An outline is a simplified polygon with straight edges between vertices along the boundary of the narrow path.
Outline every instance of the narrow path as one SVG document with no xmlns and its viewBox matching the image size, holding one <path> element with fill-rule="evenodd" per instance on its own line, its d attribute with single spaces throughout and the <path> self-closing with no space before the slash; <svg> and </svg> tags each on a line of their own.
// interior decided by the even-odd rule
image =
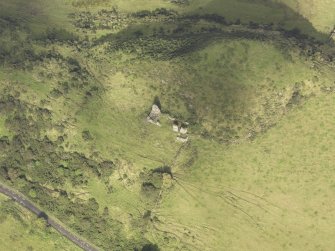
<svg viewBox="0 0 335 251">
<path fill-rule="evenodd" d="M 51 218 L 44 212 L 42 211 L 38 208 L 32 203 L 21 195 L 9 188 L 0 183 L 0 193 L 1 193 L 7 196 L 17 202 L 22 206 L 29 210 L 35 214 L 39 217 L 44 218 L 47 222 L 49 226 L 51 226 L 68 239 L 81 248 L 86 251 L 98 251 L 98 249 L 94 247 L 86 241 L 72 233 L 64 227 Z"/>
</svg>

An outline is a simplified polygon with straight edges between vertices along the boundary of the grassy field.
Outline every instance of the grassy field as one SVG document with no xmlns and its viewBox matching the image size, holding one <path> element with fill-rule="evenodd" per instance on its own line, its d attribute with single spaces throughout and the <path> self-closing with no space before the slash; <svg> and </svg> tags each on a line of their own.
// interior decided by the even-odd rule
<svg viewBox="0 0 335 251">
<path fill-rule="evenodd" d="M 60 235 L 52 229 L 46 227 L 45 223 L 42 219 L 38 219 L 35 215 L 17 205 L 6 197 L 5 198 L 2 194 L 0 198 L 1 230 L 0 234 L 1 238 L 1 250 L 25 250 L 29 251 L 38 250 L 58 251 L 62 250 L 73 251 L 80 250 L 69 241 Z"/>
<path fill-rule="evenodd" d="M 9 132 L 6 127 L 5 124 L 5 120 L 2 116 L 0 119 L 0 134 L 1 138 L 3 136 L 8 136 Z"/>
<path fill-rule="evenodd" d="M 161 207 L 155 212 L 159 219 L 155 224 L 163 230 L 170 232 L 172 239 L 175 232 L 196 246 L 202 245 L 203 250 L 219 250 L 223 247 L 228 250 L 332 250 L 333 244 L 331 240 L 332 226 L 328 224 L 334 217 L 333 209 L 334 205 L 330 198 L 335 194 L 332 169 L 334 158 L 333 150 L 335 137 L 332 122 L 333 113 L 331 108 L 335 101 L 334 95 L 322 95 L 309 101 L 304 106 L 296 108 L 273 128 L 252 142 L 248 142 L 235 146 L 227 147 L 198 140 L 191 142 L 198 148 L 198 159 L 191 170 L 178 170 L 176 174 L 177 178 L 174 191 L 168 194 Z"/>
<path fill-rule="evenodd" d="M 0 162 L 1 180 L 21 191 L 42 208 L 51 213 L 73 230 L 104 250 L 144 250 L 149 246 L 155 250 L 155 244 L 162 250 L 333 250 L 332 236 L 335 230 L 330 223 L 335 216 L 331 199 L 334 195 L 333 170 L 335 136 L 332 123 L 335 83 L 333 44 L 326 42 L 333 17 L 332 6 L 313 1 L 317 14 L 308 11 L 307 2 L 289 1 L 269 1 L 195 0 L 185 4 L 148 0 L 134 1 L 80 0 L 34 1 L 27 3 L 18 0 L 1 2 L 0 22 L 0 136 L 11 136 L 0 140 L 1 153 Z M 3 218 L 2 238 L 19 250 L 41 250 L 45 240 L 52 250 L 72 250 L 68 243 L 51 230 L 45 231 L 39 220 L 20 209 L 22 215 Z M 189 123 L 188 143 L 177 142 L 169 116 Z M 155 100 L 159 100 L 163 112 L 160 127 L 147 123 L 146 118 Z M 20 240 L 14 244 L 13 224 L 18 227 Z M 38 227 L 34 235 L 29 235 L 35 223 Z"/>
<path fill-rule="evenodd" d="M 313 0 L 308 1 L 290 0 L 280 0 L 279 2 L 283 3 L 288 6 L 295 11 L 299 13 L 311 22 L 315 28 L 319 31 L 329 34 L 330 31 L 334 29 L 335 17 L 334 13 L 335 11 L 335 3 L 330 0 L 319 1 Z"/>
</svg>

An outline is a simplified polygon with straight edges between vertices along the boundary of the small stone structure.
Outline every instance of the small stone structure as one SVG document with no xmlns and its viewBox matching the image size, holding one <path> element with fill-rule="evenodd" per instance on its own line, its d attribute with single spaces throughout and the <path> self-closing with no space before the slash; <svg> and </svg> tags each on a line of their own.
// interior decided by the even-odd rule
<svg viewBox="0 0 335 251">
<path fill-rule="evenodd" d="M 175 120 L 174 119 L 172 127 L 174 132 L 177 132 L 178 134 L 179 130 L 179 125 L 177 121 Z"/>
<path fill-rule="evenodd" d="M 180 128 L 179 132 L 182 134 L 187 134 L 188 131 L 187 126 L 188 125 L 182 125 Z"/>
<path fill-rule="evenodd" d="M 190 125 L 186 122 L 183 122 L 179 121 L 176 119 L 170 117 L 170 120 L 172 120 L 172 130 L 177 133 L 178 133 L 177 140 L 177 141 L 182 142 L 187 142 L 188 140 L 188 135 L 187 137 L 188 129 L 188 125 Z"/>
<path fill-rule="evenodd" d="M 189 123 L 178 120 L 167 115 L 170 120 L 172 121 L 172 130 L 176 133 L 177 133 L 176 141 L 184 143 L 188 141 L 189 140 L 188 133 L 188 127 Z M 160 122 L 160 118 L 162 115 L 161 111 L 160 106 L 154 103 L 148 116 L 147 117 L 147 121 L 158 126 L 161 126 Z M 167 116 L 165 115 L 163 115 L 163 116 Z"/>
<path fill-rule="evenodd" d="M 151 111 L 147 118 L 147 121 L 156 125 L 160 126 L 159 120 L 161 113 L 161 111 L 159 107 L 155 104 L 153 104 L 152 107 Z"/>
<path fill-rule="evenodd" d="M 176 140 L 179 142 L 186 143 L 188 141 L 188 137 L 187 136 L 185 137 L 181 136 L 177 136 Z"/>
<path fill-rule="evenodd" d="M 188 130 L 188 123 L 186 122 L 181 122 L 175 119 L 170 119 L 173 120 L 172 128 L 174 132 L 180 133 L 183 134 L 187 134 Z"/>
</svg>

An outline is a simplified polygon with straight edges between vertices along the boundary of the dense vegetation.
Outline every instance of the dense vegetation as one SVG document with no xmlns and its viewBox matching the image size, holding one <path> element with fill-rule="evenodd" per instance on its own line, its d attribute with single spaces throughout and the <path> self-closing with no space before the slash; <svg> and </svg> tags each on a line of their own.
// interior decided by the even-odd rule
<svg viewBox="0 0 335 251">
<path fill-rule="evenodd" d="M 335 84 L 334 64 L 335 46 L 329 35 L 332 27 L 321 19 L 308 20 L 305 9 L 293 10 L 283 4 L 289 1 L 215 1 L 160 1 L 142 0 L 132 4 L 119 0 L 31 1 L 16 0 L 0 2 L 0 180 L 21 192 L 47 212 L 55 216 L 73 230 L 104 250 L 221 250 L 223 246 L 227 250 L 328 250 L 332 248 L 329 236 L 334 235 L 329 223 L 334 216 L 329 199 L 335 194 L 331 167 L 335 139 L 332 125 Z M 184 144 L 176 141 L 169 116 L 189 123 L 190 140 Z M 153 103 L 160 104 L 162 111 L 161 128 L 148 124 L 145 119 Z M 1 224 L 7 224 L 4 215 L 22 222 L 11 203 L 1 200 Z M 51 238 L 60 238 L 48 228 L 44 228 Z"/>
</svg>

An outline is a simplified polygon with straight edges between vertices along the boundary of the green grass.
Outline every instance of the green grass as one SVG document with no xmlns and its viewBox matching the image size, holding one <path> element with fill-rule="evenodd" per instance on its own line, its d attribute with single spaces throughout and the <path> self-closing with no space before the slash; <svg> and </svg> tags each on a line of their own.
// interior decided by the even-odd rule
<svg viewBox="0 0 335 251">
<path fill-rule="evenodd" d="M 295 8 L 292 1 L 284 1 L 290 8 L 265 1 L 195 0 L 189 5 L 178 6 L 166 1 L 103 1 L 77 0 L 72 2 L 58 1 L 36 1 L 22 6 L 31 11 L 24 14 L 19 1 L 1 3 L 2 8 L 10 11 L 0 14 L 20 17 L 22 22 L 30 25 L 30 31 L 21 26 L 3 36 L 1 44 L 8 44 L 17 33 L 32 51 L 48 55 L 36 61 L 27 59 L 21 68 L 6 63 L 0 70 L 1 96 L 11 95 L 19 99 L 25 110 L 0 115 L 0 136 L 13 134 L 13 129 L 5 126 L 5 118 L 19 115 L 30 121 L 37 120 L 38 134 L 24 135 L 24 154 L 20 154 L 20 141 L 17 152 L 6 153 L 7 160 L 13 159 L 10 174 L 13 184 L 27 195 L 36 194 L 31 199 L 53 209 L 52 213 L 88 239 L 106 247 L 138 247 L 149 240 L 165 250 L 331 250 L 334 230 L 330 223 L 334 216 L 331 199 L 335 191 L 333 170 L 335 137 L 332 124 L 334 100 L 334 71 L 331 65 L 320 64 L 318 53 L 307 55 L 304 41 L 298 41 L 273 31 L 250 30 L 244 25 L 251 21 L 263 24 L 273 23 L 286 29 L 297 27 L 308 34 L 321 38 L 331 22 L 304 12 L 305 2 Z M 24 224 L 19 223 L 15 217 L 9 216 L 3 221 L 2 238 L 18 250 L 25 250 L 29 245 L 38 250 L 44 250 L 40 240 L 50 243 L 50 250 L 73 250 L 59 245 L 58 236 L 50 230 L 45 232 L 39 222 L 29 213 L 24 213 Z M 87 11 L 97 13 L 102 9 L 110 11 L 114 6 L 127 21 L 116 30 L 100 29 L 96 31 L 75 28 L 69 13 Z M 168 22 L 162 16 L 145 19 L 128 19 L 127 14 L 142 10 L 153 10 L 157 8 L 171 8 L 184 15 L 214 13 L 224 16 L 229 22 L 241 18 L 242 26 L 228 26 L 202 20 L 190 24 L 182 18 Z M 29 34 L 43 33 L 47 26 L 61 27 L 79 35 L 79 42 L 66 42 L 30 39 Z M 190 142 L 184 145 L 177 142 L 168 115 L 190 122 L 189 130 Z M 30 141 L 39 144 L 45 135 L 52 141 L 54 153 L 39 148 L 38 159 L 16 170 L 17 163 L 30 158 Z M 147 123 L 146 117 L 156 96 L 160 99 L 164 113 L 160 127 Z M 112 175 L 99 177 L 94 168 L 104 159 L 114 162 Z M 126 42 L 113 50 L 110 46 L 117 44 L 115 36 L 108 36 L 95 45 L 81 40 L 86 35 L 93 40 L 107 34 L 115 34 Z M 175 179 L 171 179 L 168 174 L 151 176 L 150 171 L 165 165 L 171 166 Z M 60 159 L 52 153 L 66 156 L 70 153 L 80 153 L 82 161 L 69 159 L 54 163 L 54 159 Z M 150 194 L 145 192 L 142 185 L 147 180 L 160 187 Z M 22 241 L 13 244 L 13 224 L 19 229 Z M 48 109 L 51 115 L 36 120 L 38 108 Z M 83 213 L 94 210 L 94 216 L 85 218 L 74 213 L 79 210 Z M 71 175 L 83 178 L 84 182 L 75 182 L 66 176 Z M 262 33 L 258 38 L 250 38 L 249 31 Z M 35 223 L 39 226 L 34 235 L 29 235 Z M 242 34 L 234 36 L 226 35 L 236 29 Z M 142 30 L 144 35 L 136 38 L 133 32 Z M 83 138 L 83 131 L 89 131 L 92 138 Z M 173 32 L 176 27 L 185 27 L 183 32 Z M 162 27 L 165 35 L 153 34 Z M 205 28 L 217 28 L 218 32 L 209 32 Z M 332 13 L 322 12 L 331 20 Z M 143 218 L 148 209 L 152 215 Z M 51 164 L 48 170 L 41 163 Z M 58 181 L 61 173 L 64 183 Z M 292 9 L 302 14 L 305 18 L 295 13 Z"/>
<path fill-rule="evenodd" d="M 335 20 L 335 3 L 329 0 L 323 1 L 311 0 L 307 1 L 297 0 L 280 0 L 277 2 L 282 2 L 294 10 L 302 15 L 310 21 L 317 30 L 323 32 L 327 34 L 334 28 Z"/>
<path fill-rule="evenodd" d="M 185 58 L 185 64 L 191 64 L 190 73 L 191 79 L 181 87 L 181 94 L 192 97 L 189 101 L 194 107 L 201 122 L 207 130 L 214 133 L 219 139 L 225 132 L 219 128 L 232 128 L 239 137 L 246 137 L 251 130 L 258 131 L 261 124 L 267 126 L 276 121 L 282 114 L 295 86 L 300 85 L 302 96 L 308 96 L 311 92 L 318 91 L 318 86 L 331 85 L 333 76 L 329 73 L 324 73 L 311 69 L 309 61 L 305 62 L 294 52 L 279 51 L 273 44 L 243 40 L 233 41 L 227 41 L 215 42 L 204 49 Z M 317 79 L 323 79 L 321 84 Z M 257 123 L 257 117 L 262 120 Z M 272 99 L 267 98 L 272 95 Z"/>
<path fill-rule="evenodd" d="M 106 0 L 95 1 L 87 0 L 74 0 L 72 5 L 78 8 L 96 10 L 98 10 L 102 8 L 110 8 L 114 7 L 126 12 L 134 12 L 142 10 L 152 10 L 156 8 L 166 8 L 173 7 L 173 5 L 167 1 L 159 0 L 158 1 L 152 0 L 145 0 L 139 1 L 131 0 L 126 2 L 121 0 L 106 1 Z"/>
<path fill-rule="evenodd" d="M 1 195 L 0 199 L 1 215 L 1 229 L 0 233 L 1 245 L 1 250 L 35 250 L 58 251 L 63 250 L 70 251 L 81 250 L 78 248 L 68 240 L 53 229 L 47 229 L 43 220 L 39 219 L 34 215 L 25 209 L 8 200 L 8 198 Z"/>
<path fill-rule="evenodd" d="M 115 217 L 121 217 L 123 223 L 128 229 L 129 221 L 123 212 L 131 212 L 135 215 L 149 207 L 141 201 L 139 193 L 140 182 L 137 175 L 144 168 L 154 168 L 164 163 L 171 165 L 181 185 L 175 184 L 171 192 L 163 190 L 163 203 L 154 210 L 160 220 L 147 234 L 147 238 L 160 244 L 164 250 L 182 249 L 194 245 L 206 249 L 203 243 L 210 242 L 206 250 L 219 250 L 221 246 L 229 250 L 256 250 L 259 246 L 263 249 L 288 250 L 315 249 L 320 245 L 325 248 L 330 245 L 321 235 L 318 241 L 306 244 L 315 231 L 323 227 L 308 228 L 319 218 L 304 212 L 314 206 L 306 204 L 310 199 L 302 198 L 293 206 L 286 201 L 296 201 L 304 192 L 296 194 L 295 189 L 303 168 L 299 168 L 295 175 L 290 174 L 294 167 L 308 165 L 313 159 L 315 167 L 322 170 L 324 164 L 320 160 L 318 153 L 310 154 L 318 143 L 319 135 L 307 137 L 313 133 L 327 134 L 323 131 L 317 132 L 319 120 L 329 121 L 334 96 L 321 94 L 321 87 L 333 85 L 333 74 L 326 69 L 320 70 L 310 68 L 310 63 L 293 52 L 288 55 L 271 44 L 244 40 L 217 42 L 172 64 L 158 61 L 127 64 L 118 67 L 129 70 L 127 74 L 117 72 L 99 80 L 106 85 L 106 91 L 101 98 L 88 103 L 81 111 L 68 142 L 76 142 L 72 149 L 80 149 L 88 154 L 94 149 L 103 155 L 126 160 L 119 163 L 117 172 L 109 179 L 114 191 L 110 195 L 102 181 L 92 180 L 84 190 L 97 200 L 101 208 L 108 207 Z M 182 166 L 192 158 L 193 151 L 186 151 L 174 165 L 174 156 L 178 147 L 168 121 L 164 120 L 161 128 L 145 123 L 145 117 L 153 99 L 159 93 L 163 107 L 173 115 L 179 113 L 186 118 L 190 115 L 187 109 L 178 108 L 177 103 L 184 105 L 183 96 L 195 97 L 190 101 L 201 120 L 201 124 L 190 128 L 193 134 L 191 146 L 198 151 L 196 162 L 186 171 Z M 206 140 L 198 140 L 197 127 L 205 128 L 212 133 L 219 133 L 212 138 L 218 138 L 226 134 L 219 129 L 221 125 L 239 128 L 246 135 L 251 129 L 264 133 L 252 144 L 239 135 L 236 140 L 241 144 L 229 148 Z M 267 203 L 257 197 L 250 197 L 271 213 L 266 213 L 257 206 L 242 202 L 242 208 L 255 219 L 251 219 L 240 211 L 229 205 L 217 195 L 226 190 L 222 185 L 237 189 L 241 189 L 260 195 L 280 208 Z M 291 110 L 286 106 L 296 86 L 305 98 L 315 95 L 320 97 L 302 103 L 304 107 Z M 88 129 L 95 139 L 91 142 L 83 142 L 80 132 Z M 316 147 L 327 152 L 323 161 L 330 163 L 332 158 L 331 146 Z M 279 124 L 266 133 L 257 122 L 260 117 L 262 123 Z M 316 187 L 324 181 L 315 181 L 306 169 L 305 183 L 311 182 Z M 304 135 L 299 134 L 299 129 L 291 130 L 289 126 L 304 127 Z M 310 148 L 303 156 L 298 150 L 308 144 Z M 230 115 L 239 117 L 231 120 L 222 120 L 223 115 Z M 297 226 L 291 223 L 297 218 L 304 222 Z M 317 196 L 312 196 L 316 206 L 319 202 Z M 174 87 L 174 83 L 181 83 L 178 87 L 170 89 L 166 86 Z M 325 190 L 323 195 L 330 196 L 331 191 Z M 184 228 L 189 229 L 192 234 L 184 233 Z M 205 234 L 207 227 L 215 229 Z M 325 102 L 318 106 L 316 99 Z M 261 223 L 259 227 L 255 226 L 254 220 Z M 174 78 L 179 69 L 185 69 Z M 169 233 L 161 234 L 156 228 Z M 105 71 L 112 66 L 104 65 Z M 318 210 L 327 210 L 325 205 Z M 300 236 L 293 239 L 293 233 Z M 239 196 L 249 197 L 240 192 Z M 287 128 L 281 129 L 284 124 Z"/>
<path fill-rule="evenodd" d="M 1 8 L 0 15 L 1 16 L 9 17 L 19 21 L 19 23 L 27 25 L 34 32 L 38 32 L 42 31 L 48 27 L 46 26 L 55 26 L 65 28 L 70 28 L 68 17 L 68 15 L 73 9 L 71 8 L 71 4 L 63 0 L 49 1 L 48 2 L 39 0 L 35 0 L 27 2 L 22 0 L 16 0 L 12 1 L 2 1 L 0 5 Z"/>
<path fill-rule="evenodd" d="M 10 135 L 10 131 L 6 128 L 5 123 L 6 118 L 4 116 L 0 116 L 0 137 L 4 136 L 8 136 Z"/>
<path fill-rule="evenodd" d="M 94 13 L 102 8 L 109 9 L 113 7 L 122 13 L 130 13 L 143 10 L 153 10 L 157 8 L 163 8 L 172 9 L 180 13 L 188 15 L 197 13 L 200 14 L 214 13 L 225 17 L 227 21 L 234 22 L 238 19 L 244 23 L 255 22 L 261 24 L 271 24 L 288 29 L 298 28 L 304 33 L 318 38 L 322 40 L 326 40 L 330 31 L 334 25 L 334 17 L 333 13 L 334 5 L 331 1 L 309 1 L 287 0 L 269 0 L 265 1 L 259 0 L 253 1 L 243 0 L 239 1 L 231 0 L 197 0 L 193 1 L 188 5 L 176 5 L 172 4 L 167 1 L 154 1 L 150 0 L 136 1 L 102 1 L 98 2 L 82 0 L 74 1 L 74 6 L 80 7 L 83 10 L 91 9 Z"/>
<path fill-rule="evenodd" d="M 173 59 L 168 62 L 157 60 L 151 60 L 142 59 L 122 62 L 115 60 L 104 65 L 99 76 L 104 76 L 106 72 L 112 72 L 110 76 L 101 78 L 101 82 L 105 83 L 108 90 L 105 94 L 108 98 L 103 97 L 104 102 L 87 110 L 91 111 L 96 107 L 99 111 L 92 113 L 100 119 L 103 127 L 95 131 L 101 132 L 112 123 L 119 123 L 124 118 L 116 118 L 112 121 L 106 121 L 113 114 L 127 114 L 133 116 L 131 126 L 136 123 L 139 117 L 143 119 L 150 106 L 154 96 L 158 95 L 163 105 L 163 109 L 169 112 L 171 116 L 180 116 L 197 124 L 192 132 L 206 131 L 218 139 L 231 141 L 235 138 L 246 138 L 249 133 L 262 131 L 280 119 L 286 110 L 294 91 L 298 90 L 302 97 L 306 97 L 319 92 L 321 87 L 333 85 L 333 75 L 331 71 L 312 68 L 313 63 L 307 58 L 300 56 L 298 50 L 294 49 L 280 48 L 276 42 L 268 42 L 252 41 L 245 39 L 214 39 L 209 41 L 206 47 L 197 49 L 180 58 Z M 118 107 L 125 112 L 107 113 L 98 116 L 105 108 Z M 88 116 L 89 112 L 85 109 L 84 116 Z M 120 134 L 126 138 L 126 133 Z M 138 123 L 138 127 L 144 127 Z M 105 134 L 113 134 L 113 131 Z M 114 128 L 120 127 L 116 124 Z M 114 135 L 109 140 L 113 140 Z M 119 140 L 114 143 L 118 144 Z"/>
<path fill-rule="evenodd" d="M 214 13 L 222 15 L 228 19 L 226 20 L 234 21 L 239 18 L 243 22 L 247 23 L 251 21 L 258 23 L 268 24 L 272 23 L 276 25 L 279 25 L 287 29 L 298 28 L 307 34 L 321 38 L 327 38 L 322 36 L 322 34 L 318 34 L 315 28 L 309 23 L 308 18 L 306 19 L 301 16 L 299 11 L 295 8 L 291 9 L 292 5 L 279 5 L 275 2 L 285 3 L 289 1 L 263 1 L 259 0 L 253 1 L 244 0 L 240 1 L 228 0 L 208 0 L 204 1 L 196 0 L 191 6 L 191 12 L 202 13 Z M 331 12 L 327 12 L 329 17 L 333 16 Z M 333 4 L 330 3 L 331 9 Z M 322 6 L 328 5 L 326 4 Z"/>
<path fill-rule="evenodd" d="M 176 174 L 180 184 L 176 184 L 176 189 L 168 195 L 161 208 L 157 210 L 157 215 L 162 216 L 162 222 L 157 225 L 171 232 L 179 231 L 180 236 L 185 225 L 191 232 L 190 236 L 184 240 L 192 241 L 191 235 L 197 234 L 196 241 L 208 241 L 206 250 L 219 250 L 221 246 L 228 250 L 331 250 L 332 244 L 331 237 L 333 230 L 329 222 L 334 216 L 331 199 L 335 193 L 333 177 L 333 169 L 335 136 L 332 123 L 332 107 L 335 101 L 334 95 L 323 95 L 312 99 L 302 107 L 297 108 L 288 115 L 275 127 L 252 142 L 246 142 L 237 146 L 226 147 L 200 140 L 193 142 L 197 146 L 199 158 L 191 170 L 182 170 L 178 169 Z M 250 215 L 252 220 L 241 211 L 227 204 L 223 198 L 226 191 L 230 191 L 242 198 L 232 202 Z"/>
<path fill-rule="evenodd" d="M 16 89 L 25 92 L 27 96 L 31 97 L 35 95 L 35 99 L 37 95 L 38 96 L 41 97 L 41 96 L 45 97 L 51 90 L 49 84 L 46 84 L 41 81 L 38 77 L 30 72 L 18 70 L 14 70 L 9 68 L 2 68 L 0 71 L 0 81 L 4 81 L 4 85 L 2 86 L 5 86 L 6 81 L 9 82 L 14 83 Z"/>
</svg>

